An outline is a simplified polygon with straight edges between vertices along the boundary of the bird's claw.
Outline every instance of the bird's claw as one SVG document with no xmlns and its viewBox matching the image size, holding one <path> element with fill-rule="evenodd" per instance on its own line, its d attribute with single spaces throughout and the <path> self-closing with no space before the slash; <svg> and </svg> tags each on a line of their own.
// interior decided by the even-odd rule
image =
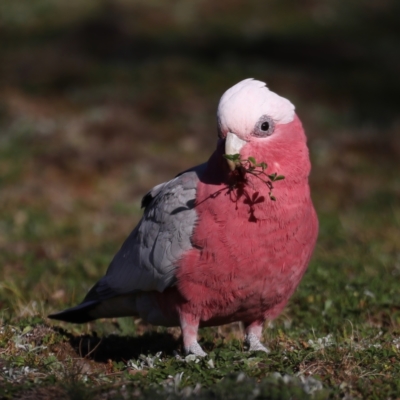
<svg viewBox="0 0 400 400">
<path fill-rule="evenodd" d="M 259 339 L 255 334 L 251 333 L 250 333 L 246 335 L 245 342 L 249 347 L 248 351 L 261 351 L 266 353 L 270 353 L 270 350 L 261 343 Z"/>
<path fill-rule="evenodd" d="M 208 355 L 203 351 L 203 350 L 197 341 L 193 343 L 184 349 L 187 355 L 192 354 L 199 357 L 204 357 Z"/>
</svg>

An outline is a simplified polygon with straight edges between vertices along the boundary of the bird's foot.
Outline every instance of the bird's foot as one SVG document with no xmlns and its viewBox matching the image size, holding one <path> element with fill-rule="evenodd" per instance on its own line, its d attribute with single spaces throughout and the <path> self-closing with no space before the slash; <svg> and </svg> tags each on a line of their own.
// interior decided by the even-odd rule
<svg viewBox="0 0 400 400">
<path fill-rule="evenodd" d="M 248 352 L 249 351 L 262 351 L 266 353 L 270 353 L 270 350 L 261 343 L 259 338 L 253 333 L 250 333 L 246 335 L 245 340 L 245 344 L 249 346 Z"/>
<path fill-rule="evenodd" d="M 195 341 L 188 346 L 186 347 L 185 345 L 185 352 L 187 355 L 192 354 L 199 357 L 204 357 L 208 355 L 203 351 L 203 350 L 197 341 Z"/>
</svg>

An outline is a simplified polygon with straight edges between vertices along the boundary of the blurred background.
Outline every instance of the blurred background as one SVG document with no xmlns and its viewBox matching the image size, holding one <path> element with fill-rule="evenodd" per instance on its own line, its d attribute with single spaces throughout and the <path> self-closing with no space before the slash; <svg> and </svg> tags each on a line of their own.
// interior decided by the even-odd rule
<svg viewBox="0 0 400 400">
<path fill-rule="evenodd" d="M 398 177 L 400 162 L 400 23 L 400 2 L 393 0 L 269 0 L 191 0 L 0 0 L 0 264 L 0 308 L 4 315 L 31 315 L 48 312 L 76 302 L 105 270 L 112 256 L 140 217 L 140 198 L 153 185 L 169 179 L 182 170 L 207 159 L 216 144 L 216 107 L 223 92 L 238 81 L 250 77 L 266 81 L 271 89 L 294 102 L 307 133 L 313 166 L 311 178 L 312 193 L 321 221 L 321 237 L 314 265 L 329 259 L 346 242 L 349 250 L 358 245 L 361 252 L 381 265 L 387 277 L 400 275 L 400 183 Z M 351 265 L 336 266 L 351 274 Z"/>
</svg>

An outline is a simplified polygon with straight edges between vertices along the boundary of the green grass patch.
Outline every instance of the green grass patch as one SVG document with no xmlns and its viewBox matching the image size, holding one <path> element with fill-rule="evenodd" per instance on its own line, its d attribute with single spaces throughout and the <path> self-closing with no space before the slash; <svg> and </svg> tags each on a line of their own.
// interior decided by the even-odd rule
<svg viewBox="0 0 400 400">
<path fill-rule="evenodd" d="M 385 69 L 392 64 L 389 51 L 382 52 L 381 39 L 374 44 L 363 35 L 351 45 L 365 50 L 365 59 L 387 60 L 374 80 L 360 68 L 375 69 L 362 59 L 357 69 L 335 45 L 327 68 L 279 62 L 274 64 L 265 48 L 246 55 L 253 36 L 259 41 L 284 31 L 274 53 L 293 36 L 305 39 L 317 29 L 316 15 L 324 10 L 301 11 L 301 16 L 284 2 L 275 2 L 274 13 L 260 11 L 260 18 L 270 17 L 270 23 L 255 24 L 241 13 L 251 11 L 247 4 L 238 2 L 235 16 L 223 1 L 219 13 L 230 18 L 214 21 L 214 2 L 201 2 L 187 8 L 193 20 L 180 19 L 179 9 L 160 2 L 131 6 L 125 1 L 109 10 L 104 2 L 64 2 L 49 0 L 15 2 L 8 0 L 0 4 L 0 22 L 4 28 L 0 84 L 6 89 L 0 100 L 0 398 L 120 399 L 131 398 L 261 399 L 400 398 L 400 205 L 398 133 L 383 116 L 393 116 L 397 83 Z M 208 355 L 205 359 L 183 356 L 179 329 L 154 327 L 134 318 L 118 318 L 77 325 L 48 321 L 47 314 L 79 303 L 93 284 L 103 275 L 110 261 L 141 216 L 140 198 L 154 185 L 195 164 L 205 161 L 215 146 L 215 109 L 219 94 L 233 83 L 249 76 L 267 80 L 272 89 L 294 100 L 309 135 L 313 167 L 311 186 L 320 222 L 320 234 L 314 256 L 301 284 L 281 316 L 264 328 L 263 339 L 271 354 L 245 352 L 240 325 L 200 329 L 200 343 Z M 344 19 L 340 4 L 325 15 L 346 25 L 357 18 Z M 150 52 L 129 58 L 135 45 L 149 45 Z M 307 55 L 318 54 L 311 62 L 320 61 L 318 47 L 305 47 Z M 236 33 L 248 31 L 248 39 L 237 43 Z M 354 1 L 346 16 L 360 15 Z M 359 27 L 376 37 L 370 22 Z M 339 33 L 333 24 L 322 25 L 327 32 Z M 388 49 L 398 45 L 390 30 Z M 368 117 L 380 123 L 367 129 Z M 204 38 L 198 37 L 199 25 L 204 29 Z M 92 35 L 94 26 L 103 36 Z M 203 47 L 210 41 L 218 48 Z M 342 30 L 342 38 L 353 36 Z M 373 8 L 364 11 L 375 17 Z M 221 44 L 229 49 L 220 54 Z"/>
</svg>

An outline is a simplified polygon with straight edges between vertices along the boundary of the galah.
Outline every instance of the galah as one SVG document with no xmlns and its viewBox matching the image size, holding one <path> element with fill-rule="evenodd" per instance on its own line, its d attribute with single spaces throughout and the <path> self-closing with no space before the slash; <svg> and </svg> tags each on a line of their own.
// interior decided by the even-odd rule
<svg viewBox="0 0 400 400">
<path fill-rule="evenodd" d="M 264 82 L 247 78 L 227 90 L 220 99 L 217 114 L 219 136 L 216 149 L 207 162 L 183 172 L 170 181 L 157 185 L 144 196 L 142 201 L 143 217 L 113 259 L 105 275 L 94 286 L 79 305 L 48 317 L 78 324 L 100 318 L 136 316 L 152 324 L 170 327 L 180 325 L 185 352 L 201 356 L 207 355 L 197 341 L 198 327 L 222 325 L 241 320 L 245 331 L 245 343 L 250 350 L 269 351 L 260 341 L 264 322 L 278 316 L 297 287 L 307 267 L 317 239 L 318 221 L 311 199 L 308 180 L 310 163 L 305 134 L 291 102 L 269 90 Z"/>
</svg>

